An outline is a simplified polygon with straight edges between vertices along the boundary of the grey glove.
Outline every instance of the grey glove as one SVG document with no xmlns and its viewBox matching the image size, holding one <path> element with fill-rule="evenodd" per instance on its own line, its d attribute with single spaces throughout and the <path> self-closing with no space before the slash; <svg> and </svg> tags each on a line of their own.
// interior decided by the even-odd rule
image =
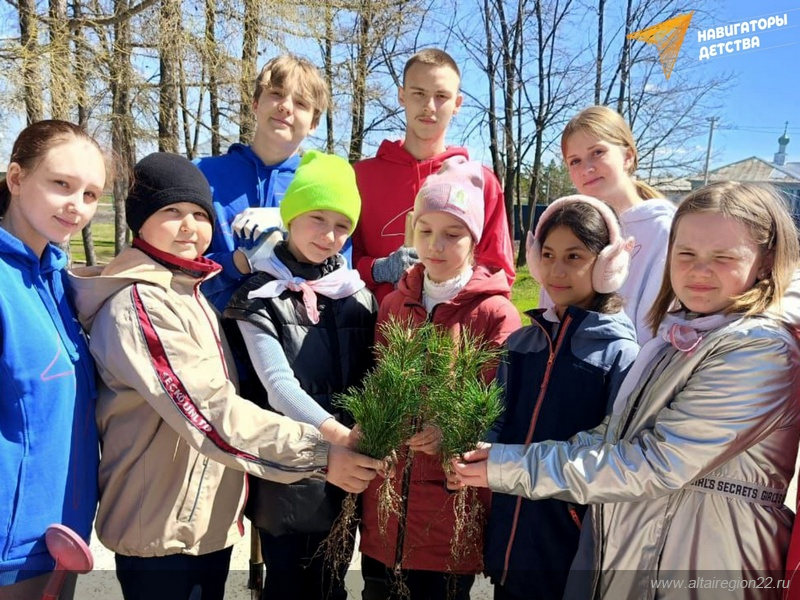
<svg viewBox="0 0 800 600">
<path fill-rule="evenodd" d="M 415 249 L 410 247 L 402 247 L 384 258 L 379 258 L 374 261 L 372 269 L 372 274 L 373 280 L 377 283 L 383 282 L 396 284 L 407 269 L 419 261 L 419 258 Z"/>
<path fill-rule="evenodd" d="M 262 232 L 257 238 L 253 239 L 240 234 L 233 234 L 238 247 L 237 251 L 242 252 L 247 260 L 251 272 L 262 270 L 259 265 L 259 261 L 268 259 L 270 255 L 274 252 L 274 246 L 283 239 L 283 234 L 281 230 L 277 228 Z"/>
<path fill-rule="evenodd" d="M 237 214 L 231 224 L 232 233 L 236 236 L 243 238 L 249 238 L 251 245 L 264 232 L 271 232 L 277 229 L 283 229 L 282 220 L 280 214 L 280 209 L 276 207 L 250 207 Z"/>
</svg>

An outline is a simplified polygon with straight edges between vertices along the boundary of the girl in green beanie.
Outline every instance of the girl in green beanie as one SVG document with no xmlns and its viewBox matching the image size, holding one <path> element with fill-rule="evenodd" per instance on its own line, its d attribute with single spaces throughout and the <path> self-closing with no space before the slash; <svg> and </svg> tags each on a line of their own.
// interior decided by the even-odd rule
<svg viewBox="0 0 800 600">
<path fill-rule="evenodd" d="M 354 448 L 357 440 L 350 417 L 332 405 L 333 396 L 358 383 L 372 365 L 372 350 L 377 304 L 356 270 L 350 270 L 340 251 L 359 220 L 361 204 L 352 167 L 342 158 L 309 150 L 305 155 L 280 205 L 281 218 L 288 229 L 288 238 L 273 247 L 264 246 L 249 260 L 255 275 L 246 281 L 233 296 L 224 313 L 228 329 L 239 332 L 239 349 L 255 372 L 246 378 L 255 384 L 244 395 L 260 405 L 319 428 L 326 440 Z M 262 598 L 347 599 L 343 573 L 332 573 L 325 567 L 322 554 L 316 552 L 340 512 L 344 494 L 323 481 L 286 485 L 252 479 L 246 514 L 259 531 L 267 574 Z"/>
</svg>

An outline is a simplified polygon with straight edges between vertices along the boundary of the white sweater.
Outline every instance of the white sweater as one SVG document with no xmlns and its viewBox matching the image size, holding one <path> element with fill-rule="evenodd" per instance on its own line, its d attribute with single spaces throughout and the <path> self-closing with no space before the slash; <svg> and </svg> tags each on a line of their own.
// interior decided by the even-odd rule
<svg viewBox="0 0 800 600">
<path fill-rule="evenodd" d="M 654 336 L 646 322 L 647 314 L 651 309 L 660 289 L 667 258 L 667 250 L 670 230 L 676 207 L 672 202 L 664 199 L 652 199 L 643 202 L 621 214 L 620 219 L 623 236 L 633 236 L 635 240 L 629 273 L 619 292 L 624 300 L 624 309 L 635 325 L 638 341 L 641 346 Z"/>
</svg>

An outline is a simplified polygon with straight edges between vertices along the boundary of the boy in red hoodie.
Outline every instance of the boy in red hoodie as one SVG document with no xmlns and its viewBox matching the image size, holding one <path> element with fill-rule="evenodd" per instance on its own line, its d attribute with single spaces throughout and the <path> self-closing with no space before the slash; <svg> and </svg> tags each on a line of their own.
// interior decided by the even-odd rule
<svg viewBox="0 0 800 600">
<path fill-rule="evenodd" d="M 455 156 L 469 158 L 466 148 L 446 145 L 445 136 L 451 119 L 460 109 L 463 98 L 459 91 L 460 71 L 451 56 L 439 49 L 425 49 L 412 56 L 404 67 L 403 86 L 398 88 L 398 102 L 405 109 L 406 129 L 403 141 L 383 140 L 375 157 L 354 164 L 362 205 L 362 216 L 353 235 L 353 263 L 370 290 L 374 292 L 379 302 L 393 289 L 404 271 L 418 260 L 414 249 L 403 247 L 406 214 L 412 211 L 415 197 L 426 177 L 438 171 L 446 159 Z M 513 251 L 501 186 L 493 173 L 484 166 L 484 208 L 483 237 L 475 249 L 476 258 L 481 264 L 502 269 L 507 274 L 509 283 L 514 283 Z"/>
</svg>

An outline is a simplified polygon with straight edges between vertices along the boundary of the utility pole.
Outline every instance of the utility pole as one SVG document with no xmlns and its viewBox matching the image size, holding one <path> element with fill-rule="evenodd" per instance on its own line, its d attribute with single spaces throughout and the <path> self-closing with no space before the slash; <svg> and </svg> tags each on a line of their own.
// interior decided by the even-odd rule
<svg viewBox="0 0 800 600">
<path fill-rule="evenodd" d="M 704 173 L 704 185 L 708 184 L 709 168 L 709 164 L 712 146 L 713 133 L 715 124 L 719 117 L 708 117 L 707 119 L 710 123 L 710 127 L 707 150 L 705 162 Z"/>
</svg>

